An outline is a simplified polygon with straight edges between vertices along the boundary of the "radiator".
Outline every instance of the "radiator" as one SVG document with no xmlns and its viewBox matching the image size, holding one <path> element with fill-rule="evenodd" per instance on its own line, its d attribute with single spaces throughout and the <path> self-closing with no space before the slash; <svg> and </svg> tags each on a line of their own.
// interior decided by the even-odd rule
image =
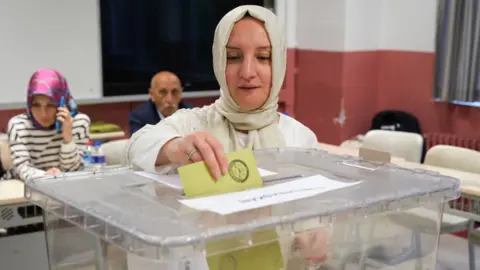
<svg viewBox="0 0 480 270">
<path fill-rule="evenodd" d="M 436 145 L 448 145 L 461 147 L 475 150 L 480 152 L 480 138 L 467 137 L 455 134 L 441 133 L 426 133 L 424 135 L 426 147 L 427 150 Z"/>
</svg>

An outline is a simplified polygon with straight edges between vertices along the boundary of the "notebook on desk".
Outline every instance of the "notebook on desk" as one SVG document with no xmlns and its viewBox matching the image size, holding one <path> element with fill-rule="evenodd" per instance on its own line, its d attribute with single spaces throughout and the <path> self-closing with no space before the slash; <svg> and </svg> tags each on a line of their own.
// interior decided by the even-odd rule
<svg viewBox="0 0 480 270">
<path fill-rule="evenodd" d="M 109 123 L 106 123 L 102 121 L 98 121 L 90 124 L 90 133 L 94 133 L 92 134 L 99 133 L 104 133 L 111 132 L 122 131 L 122 129 L 117 125 Z"/>
</svg>

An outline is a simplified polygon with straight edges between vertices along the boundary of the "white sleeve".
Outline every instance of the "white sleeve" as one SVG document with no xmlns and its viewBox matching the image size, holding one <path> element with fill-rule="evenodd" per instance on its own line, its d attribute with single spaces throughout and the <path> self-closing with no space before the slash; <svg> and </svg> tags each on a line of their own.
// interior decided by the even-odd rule
<svg viewBox="0 0 480 270">
<path fill-rule="evenodd" d="M 308 148 L 318 148 L 318 140 L 316 134 L 312 131 L 310 130 L 311 133 L 309 135 L 306 140 L 306 141 Z"/>
<path fill-rule="evenodd" d="M 299 139 L 300 137 L 301 147 L 304 148 L 308 148 L 306 149 L 313 148 L 318 148 L 318 140 L 316 134 L 306 126 L 302 126 L 302 128 L 298 134 Z"/>
<path fill-rule="evenodd" d="M 166 118 L 155 125 L 147 125 L 133 134 L 128 143 L 126 149 L 126 162 L 128 164 L 146 171 L 155 172 L 155 164 L 158 154 L 165 143 L 176 137 L 183 137 L 193 132 L 198 129 L 203 129 L 206 125 L 206 115 L 204 111 L 207 107 L 202 108 L 188 109 L 179 110 L 171 116 Z"/>
</svg>

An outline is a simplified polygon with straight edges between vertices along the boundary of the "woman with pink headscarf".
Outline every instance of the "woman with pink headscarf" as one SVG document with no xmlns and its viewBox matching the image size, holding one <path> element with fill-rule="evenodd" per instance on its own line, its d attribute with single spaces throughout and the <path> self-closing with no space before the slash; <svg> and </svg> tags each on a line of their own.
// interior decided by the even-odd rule
<svg viewBox="0 0 480 270">
<path fill-rule="evenodd" d="M 27 94 L 27 108 L 26 112 L 13 117 L 8 124 L 8 134 L 14 170 L 14 176 L 22 180 L 27 180 L 47 174 L 55 174 L 61 172 L 75 171 L 81 169 L 83 165 L 83 146 L 89 139 L 89 130 L 90 120 L 88 116 L 78 112 L 76 103 L 71 94 L 66 80 L 58 71 L 50 69 L 42 69 L 36 71 L 30 78 Z"/>
</svg>

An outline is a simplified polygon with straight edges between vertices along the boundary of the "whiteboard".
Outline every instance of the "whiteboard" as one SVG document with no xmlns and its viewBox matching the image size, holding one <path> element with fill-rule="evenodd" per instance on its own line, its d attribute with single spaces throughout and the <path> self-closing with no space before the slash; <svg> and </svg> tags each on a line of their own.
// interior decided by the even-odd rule
<svg viewBox="0 0 480 270">
<path fill-rule="evenodd" d="M 99 4 L 97 0 L 0 0 L 0 104 L 25 102 L 28 81 L 33 72 L 40 68 L 53 68 L 58 70 L 66 77 L 73 95 L 76 99 L 99 98 L 103 97 L 102 82 L 101 55 L 101 34 Z"/>
</svg>

